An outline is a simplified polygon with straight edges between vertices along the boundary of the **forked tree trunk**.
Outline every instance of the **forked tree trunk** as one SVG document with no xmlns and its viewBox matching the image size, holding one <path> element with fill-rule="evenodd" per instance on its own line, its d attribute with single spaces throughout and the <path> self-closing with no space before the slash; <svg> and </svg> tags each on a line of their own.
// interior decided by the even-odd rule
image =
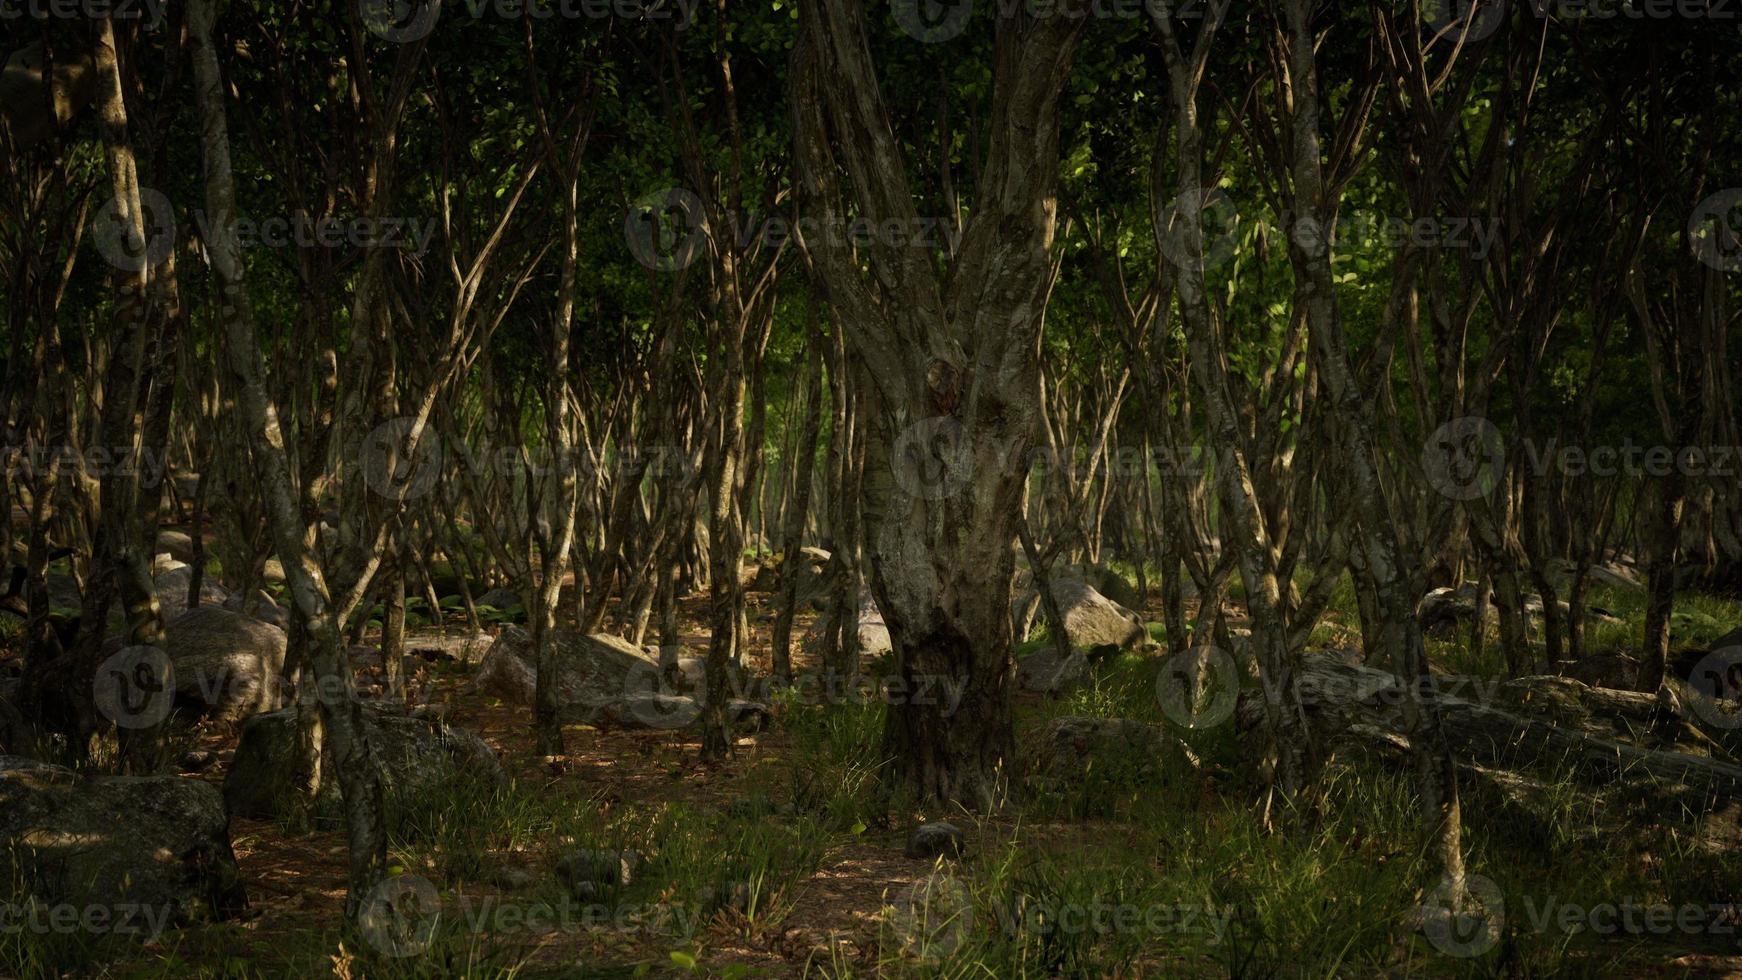
<svg viewBox="0 0 1742 980">
<path fill-rule="evenodd" d="M 819 0 L 802 10 L 792 98 L 804 199 L 827 233 L 803 241 L 848 338 L 851 356 L 866 379 L 864 507 L 872 586 L 895 647 L 895 691 L 884 733 L 885 787 L 987 809 L 1002 799 L 1013 751 L 1009 696 L 1011 628 L 1008 606 L 1015 559 L 1012 547 L 1026 483 L 1026 454 L 1037 434 L 1038 341 L 1054 277 L 1060 98 L 1085 19 L 1002 11 L 998 19 L 988 136 L 977 200 L 945 277 L 938 276 L 938 254 L 909 240 L 879 240 L 858 256 L 835 231 L 847 228 L 849 211 L 877 226 L 918 228 L 918 210 L 871 59 L 863 6 L 848 0 Z M 937 696 L 942 684 L 961 695 Z"/>
<path fill-rule="evenodd" d="M 356 921 L 386 869 L 386 829 L 383 822 L 384 798 L 377 762 L 363 734 L 361 703 L 356 698 L 327 587 L 319 565 L 308 552 L 291 479 L 289 458 L 276 407 L 267 395 L 262 378 L 261 356 L 236 223 L 236 209 L 222 83 L 211 34 L 215 18 L 215 0 L 192 0 L 189 20 L 211 233 L 207 249 L 220 292 L 220 318 L 239 397 L 239 406 L 248 426 L 269 522 L 298 614 L 311 640 L 310 658 L 319 692 L 320 713 L 332 747 L 345 810 L 350 862 L 346 914 Z"/>
</svg>

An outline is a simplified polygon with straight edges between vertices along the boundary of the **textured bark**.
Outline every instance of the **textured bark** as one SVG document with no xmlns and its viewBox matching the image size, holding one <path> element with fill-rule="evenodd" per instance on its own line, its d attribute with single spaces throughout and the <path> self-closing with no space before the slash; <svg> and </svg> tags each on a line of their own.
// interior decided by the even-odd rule
<svg viewBox="0 0 1742 980">
<path fill-rule="evenodd" d="M 1060 97 L 1086 17 L 999 14 L 984 167 L 975 186 L 982 189 L 943 277 L 933 250 L 877 237 L 861 255 L 827 235 L 803 242 L 849 341 L 851 359 L 864 371 L 867 410 L 864 509 L 874 592 L 892 636 L 898 677 L 907 691 L 938 681 L 965 685 L 959 711 L 913 699 L 891 705 L 884 734 L 885 785 L 910 789 L 916 796 L 987 808 L 1001 799 L 1012 750 L 1009 697 L 1011 631 L 1008 602 L 1028 452 L 1037 435 L 1038 340 L 1054 277 Z M 880 225 L 917 228 L 918 211 L 903 155 L 886 110 L 866 34 L 865 10 L 852 0 L 820 0 L 802 10 L 793 99 L 803 200 L 826 229 L 845 229 L 849 212 Z"/>
<path fill-rule="evenodd" d="M 1337 426 L 1345 441 L 1343 457 L 1365 540 L 1366 562 L 1382 612 L 1383 641 L 1400 688 L 1423 693 L 1431 682 L 1421 629 L 1415 614 L 1417 577 L 1407 565 L 1389 500 L 1379 480 L 1380 464 L 1368 408 L 1352 368 L 1337 301 L 1329 247 L 1334 198 L 1323 177 L 1319 131 L 1320 101 L 1310 0 L 1286 0 L 1289 74 L 1293 87 L 1293 217 L 1297 227 L 1312 221 L 1318 234 L 1291 234 L 1291 253 L 1297 265 L 1297 296 L 1303 304 Z M 1461 817 L 1456 776 L 1435 703 L 1425 697 L 1403 699 L 1403 728 L 1413 744 L 1424 805 L 1428 813 L 1428 835 L 1454 896 L 1463 896 L 1465 874 L 1461 843 Z"/>
<path fill-rule="evenodd" d="M 272 534 L 299 616 L 311 639 L 310 658 L 316 680 L 321 686 L 320 711 L 343 796 L 350 861 L 346 912 L 354 920 L 361 914 L 367 897 L 386 872 L 386 830 L 383 824 L 383 792 L 377 763 L 363 735 L 361 706 L 355 695 L 328 588 L 320 566 L 305 546 L 298 501 L 292 487 L 289 458 L 275 405 L 267 395 L 262 378 L 261 355 L 240 243 L 235 231 L 236 209 L 227 124 L 219 66 L 211 35 L 215 17 L 215 0 L 193 0 L 189 12 L 208 209 L 213 235 L 207 246 L 220 294 L 220 318 L 242 413 L 246 419 Z"/>
</svg>

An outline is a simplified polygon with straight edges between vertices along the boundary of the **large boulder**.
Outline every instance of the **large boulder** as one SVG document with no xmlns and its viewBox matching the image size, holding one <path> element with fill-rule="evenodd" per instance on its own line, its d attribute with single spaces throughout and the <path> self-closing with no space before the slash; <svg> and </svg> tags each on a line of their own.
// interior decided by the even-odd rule
<svg viewBox="0 0 1742 980">
<path fill-rule="evenodd" d="M 160 603 L 168 616 L 188 608 L 188 599 L 192 585 L 192 566 L 171 567 L 153 577 L 153 586 Z M 228 591 L 213 581 L 210 574 L 202 577 L 199 593 L 201 605 L 223 606 L 230 598 Z"/>
<path fill-rule="evenodd" d="M 557 665 L 559 699 L 571 720 L 590 722 L 601 708 L 632 693 L 660 690 L 658 661 L 624 639 L 602 634 L 589 635 L 567 630 L 556 630 L 551 634 Z M 532 638 L 527 630 L 512 626 L 500 635 L 485 654 L 475 678 L 477 686 L 512 703 L 528 706 L 535 704 L 536 676 Z"/>
<path fill-rule="evenodd" d="M 861 595 L 857 623 L 857 632 L 860 658 L 865 661 L 892 653 L 892 642 L 888 628 L 874 599 L 867 593 Z M 833 617 L 832 612 L 824 612 L 809 627 L 801 639 L 801 647 L 814 662 L 821 663 L 828 645 L 828 627 Z"/>
<path fill-rule="evenodd" d="M 1147 637 L 1141 618 L 1129 609 L 1113 601 L 1085 582 L 1069 576 L 1052 578 L 1052 591 L 1060 610 L 1071 646 L 1081 650 L 1109 644 L 1124 650 L 1136 646 Z M 1013 617 L 1018 626 L 1017 641 L 1024 642 L 1035 622 L 1044 620 L 1038 591 L 1031 586 L 1014 604 Z"/>
<path fill-rule="evenodd" d="M 482 632 L 461 634 L 414 632 L 405 636 L 405 648 L 407 653 L 432 661 L 455 661 L 469 666 L 479 664 L 497 639 L 490 634 Z"/>
<path fill-rule="evenodd" d="M 79 778 L 68 769 L 16 757 L 0 757 L 0 886 L 18 899 L 31 898 L 40 906 L 78 908 L 81 924 L 111 932 L 152 936 L 169 925 L 226 918 L 246 908 L 246 897 L 231 844 L 223 799 L 216 788 L 200 780 L 169 776 Z"/>
<path fill-rule="evenodd" d="M 282 682 L 287 640 L 284 630 L 217 606 L 202 605 L 169 620 L 167 652 L 174 667 L 177 706 L 224 721 L 236 721 L 260 711 L 274 710 L 285 693 Z"/>
<path fill-rule="evenodd" d="M 1081 683 L 1090 673 L 1087 655 L 1080 649 L 1073 650 L 1070 656 L 1061 660 L 1056 651 L 1050 645 L 1029 653 L 1017 660 L 1016 673 L 1018 686 L 1021 690 L 1042 693 L 1058 693 Z"/>
<path fill-rule="evenodd" d="M 262 590 L 255 590 L 255 608 L 251 614 L 247 613 L 246 594 L 240 593 L 233 595 L 222 604 L 224 608 L 233 612 L 251 615 L 254 619 L 288 632 L 290 621 L 289 610 L 279 605 L 269 594 Z"/>
<path fill-rule="evenodd" d="M 194 559 L 194 544 L 191 536 L 182 531 L 170 529 L 159 530 L 157 538 L 157 551 L 169 553 L 174 559 L 184 563 L 191 563 Z"/>
<path fill-rule="evenodd" d="M 365 702 L 362 706 L 364 734 L 379 760 L 389 812 L 402 813 L 428 801 L 431 795 L 460 776 L 497 780 L 504 776 L 492 749 L 474 734 L 425 714 L 397 712 L 386 706 Z M 223 802 L 231 815 L 271 819 L 285 818 L 296 812 L 296 797 L 287 778 L 295 769 L 296 708 L 255 715 L 245 724 L 223 788 Z M 337 824 L 343 817 L 341 790 L 328 753 L 313 816 L 321 824 Z"/>
</svg>

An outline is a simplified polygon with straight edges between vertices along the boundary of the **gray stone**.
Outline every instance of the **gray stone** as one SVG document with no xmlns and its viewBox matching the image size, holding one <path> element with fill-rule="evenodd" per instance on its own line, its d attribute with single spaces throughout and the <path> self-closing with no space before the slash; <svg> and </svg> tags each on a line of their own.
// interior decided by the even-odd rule
<svg viewBox="0 0 1742 980">
<path fill-rule="evenodd" d="M 904 851 L 906 857 L 920 859 L 933 859 L 940 857 L 959 858 L 965 851 L 965 836 L 959 828 L 949 822 L 930 822 L 918 826 L 910 836 Z"/>
<path fill-rule="evenodd" d="M 1108 598 L 1083 581 L 1066 576 L 1052 579 L 1052 590 L 1064 620 L 1066 632 L 1071 646 L 1078 649 L 1107 645 L 1128 649 L 1140 644 L 1147 636 L 1140 616 Z M 1022 628 L 1018 630 L 1018 642 L 1024 642 L 1034 624 L 1045 619 L 1040 609 L 1038 590 L 1032 588 L 1018 598 L 1013 608 L 1013 617 Z"/>
<path fill-rule="evenodd" d="M 483 594 L 475 598 L 474 604 L 478 606 L 489 606 L 504 612 L 514 609 L 524 609 L 524 602 L 519 594 L 510 589 L 502 587 L 498 587 L 489 590 Z"/>
<path fill-rule="evenodd" d="M 191 563 L 194 558 L 194 543 L 190 535 L 182 531 L 171 529 L 159 530 L 157 538 L 157 550 L 168 553 L 177 560 L 186 563 Z"/>
<path fill-rule="evenodd" d="M 497 638 L 488 633 L 479 632 L 467 634 L 456 634 L 408 633 L 405 639 L 406 652 L 436 661 L 451 661 L 469 665 L 480 664 Z"/>
<path fill-rule="evenodd" d="M 386 706 L 365 702 L 362 706 L 364 734 L 380 763 L 389 810 L 402 813 L 427 803 L 431 795 L 458 778 L 500 780 L 504 775 L 492 749 L 474 734 L 424 714 L 399 714 Z M 292 708 L 254 716 L 245 725 L 223 789 L 224 804 L 232 815 L 260 818 L 283 818 L 296 812 L 296 798 L 287 777 L 295 768 L 296 709 Z M 325 766 L 315 809 L 316 819 L 326 825 L 337 825 L 342 819 L 342 796 L 330 754 L 322 759 Z"/>
<path fill-rule="evenodd" d="M 1016 670 L 1018 686 L 1022 690 L 1041 693 L 1058 693 L 1080 684 L 1090 674 L 1088 659 L 1083 650 L 1073 650 L 1068 658 L 1061 661 L 1056 651 L 1050 645 L 1034 651 L 1018 660 Z"/>
<path fill-rule="evenodd" d="M 633 850 L 611 850 L 589 849 L 570 853 L 558 859 L 554 867 L 555 874 L 578 899 L 589 900 L 608 890 L 623 887 L 632 883 L 643 862 L 642 854 Z"/>
<path fill-rule="evenodd" d="M 154 576 L 153 585 L 159 601 L 168 616 L 188 608 L 188 598 L 191 590 L 193 569 L 190 565 L 164 571 Z M 201 605 L 223 606 L 230 598 L 229 592 L 213 581 L 209 574 L 203 577 L 199 594 Z"/>
<path fill-rule="evenodd" d="M 555 630 L 551 635 L 557 666 L 559 702 L 584 716 L 630 692 L 659 690 L 657 661 L 626 640 L 603 634 L 588 635 L 569 630 Z M 532 637 L 527 630 L 513 626 L 498 636 L 482 659 L 474 681 L 482 689 L 512 703 L 531 707 L 534 703 L 536 676 Z"/>
<path fill-rule="evenodd" d="M 170 620 L 167 627 L 168 642 L 167 651 L 174 667 L 177 704 L 222 721 L 237 721 L 256 712 L 275 710 L 285 694 L 282 675 L 287 644 L 285 633 L 278 628 L 216 606 L 201 605 Z"/>
<path fill-rule="evenodd" d="M 857 633 L 861 658 L 867 660 L 892 653 L 892 641 L 885 621 L 873 598 L 868 593 L 861 596 L 857 625 Z M 828 626 L 832 618 L 832 613 L 825 612 L 812 623 L 801 639 L 801 648 L 816 662 L 822 662 L 827 645 Z"/>
<path fill-rule="evenodd" d="M 171 776 L 124 777 L 104 776 L 81 780 L 68 769 L 14 757 L 0 757 L 0 872 L 9 885 L 16 883 L 41 904 L 104 909 L 109 916 L 147 935 L 164 926 L 226 918 L 246 908 L 246 895 L 231 845 L 222 798 L 216 788 L 202 781 Z"/>
</svg>

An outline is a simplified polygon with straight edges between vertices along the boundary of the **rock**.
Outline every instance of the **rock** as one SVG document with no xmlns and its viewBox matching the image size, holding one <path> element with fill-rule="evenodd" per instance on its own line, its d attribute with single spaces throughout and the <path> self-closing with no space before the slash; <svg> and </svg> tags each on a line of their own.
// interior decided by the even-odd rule
<svg viewBox="0 0 1742 980">
<path fill-rule="evenodd" d="M 1142 602 L 1135 587 L 1120 573 L 1112 568 L 1103 566 L 1084 568 L 1084 578 L 1099 592 L 1112 601 L 1128 609 L 1141 608 Z"/>
<path fill-rule="evenodd" d="M 165 572 L 183 568 L 190 567 L 187 563 L 179 560 L 167 553 L 160 553 L 154 556 L 151 569 L 151 573 L 154 577 Z"/>
<path fill-rule="evenodd" d="M 262 590 L 256 590 L 256 611 L 251 614 L 254 619 L 285 631 L 289 630 L 290 616 L 288 610 L 280 606 L 269 594 Z M 222 604 L 225 609 L 245 615 L 245 595 L 238 593 L 230 597 Z"/>
<path fill-rule="evenodd" d="M 76 907 L 104 914 L 112 932 L 136 931 L 149 937 L 169 925 L 226 918 L 246 908 L 246 895 L 231 845 L 222 798 L 216 788 L 202 781 L 171 776 L 124 777 L 102 776 L 81 781 L 71 770 L 15 757 L 0 757 L 0 873 L 8 884 L 17 882 L 42 905 Z"/>
<path fill-rule="evenodd" d="M 706 658 L 690 656 L 677 658 L 662 670 L 662 677 L 673 690 L 683 693 L 691 693 L 705 690 L 706 680 Z"/>
<path fill-rule="evenodd" d="M 389 811 L 402 813 L 427 804 L 443 785 L 461 777 L 491 780 L 504 778 L 494 753 L 478 736 L 424 714 L 403 714 L 366 701 L 362 705 L 364 732 L 380 763 Z M 223 788 L 224 803 L 231 815 L 276 819 L 293 814 L 296 800 L 285 777 L 293 770 L 296 708 L 256 715 L 245 724 Z M 340 786 L 328 755 L 314 814 L 323 825 L 338 825 L 343 813 Z"/>
<path fill-rule="evenodd" d="M 883 617 L 869 593 L 861 596 L 857 631 L 861 660 L 869 660 L 892 652 L 892 641 Z M 821 662 L 827 648 L 827 635 L 832 613 L 826 612 L 812 623 L 801 639 L 801 648 L 816 662 Z"/>
<path fill-rule="evenodd" d="M 278 628 L 216 606 L 201 605 L 169 620 L 167 652 L 174 667 L 177 706 L 222 721 L 237 721 L 256 712 L 276 710 L 284 694 L 283 673 L 287 643 L 286 634 Z"/>
<path fill-rule="evenodd" d="M 603 634 L 586 635 L 570 630 L 556 630 L 550 635 L 555 648 L 560 703 L 571 707 L 582 720 L 605 704 L 632 692 L 658 691 L 658 662 L 626 640 Z M 497 637 L 481 662 L 474 682 L 481 688 L 514 704 L 533 706 L 536 678 L 532 640 L 529 631 L 513 626 Z"/>
<path fill-rule="evenodd" d="M 178 759 L 177 766 L 182 773 L 196 774 L 204 771 L 216 762 L 216 755 L 208 750 L 193 750 L 185 753 Z"/>
<path fill-rule="evenodd" d="M 1032 751 L 1028 771 L 1040 780 L 1061 783 L 1079 782 L 1087 777 L 1092 767 L 1103 773 L 1120 773 L 1147 778 L 1158 774 L 1161 751 L 1168 739 L 1158 726 L 1127 719 L 1066 716 L 1055 719 L 1046 729 Z"/>
<path fill-rule="evenodd" d="M 408 654 L 416 655 L 431 661 L 450 661 L 474 666 L 483 660 L 496 638 L 488 633 L 479 633 L 448 635 L 444 634 L 408 633 L 405 639 L 405 648 Z"/>
<path fill-rule="evenodd" d="M 153 585 L 159 601 L 168 616 L 187 609 L 193 570 L 190 565 L 165 571 L 153 577 Z M 203 577 L 199 594 L 201 605 L 223 606 L 230 598 L 229 592 L 217 584 L 208 575 Z"/>
<path fill-rule="evenodd" d="M 1066 632 L 1072 647 L 1082 649 L 1105 645 L 1128 649 L 1140 643 L 1147 635 L 1140 617 L 1129 609 L 1114 602 L 1083 581 L 1066 576 L 1052 579 L 1053 593 L 1064 619 Z M 1013 619 L 1026 627 L 1018 631 L 1018 642 L 1026 641 L 1029 629 L 1034 623 L 1044 621 L 1037 590 L 1031 589 L 1018 598 L 1013 609 Z"/>
<path fill-rule="evenodd" d="M 284 569 L 279 559 L 274 557 L 266 559 L 262 568 L 262 581 L 273 584 L 284 584 L 287 580 Z"/>
<path fill-rule="evenodd" d="M 475 606 L 489 606 L 503 612 L 519 609 L 524 611 L 524 603 L 519 594 L 508 588 L 498 587 L 489 590 L 482 595 L 475 598 L 474 602 Z"/>
<path fill-rule="evenodd" d="M 701 705 L 697 700 L 688 696 L 643 692 L 636 692 L 609 699 L 600 704 L 589 719 L 591 723 L 603 728 L 669 730 L 682 730 L 694 723 L 700 717 Z"/>
<path fill-rule="evenodd" d="M 630 885 L 643 862 L 642 854 L 633 850 L 614 851 L 593 849 L 574 852 L 559 858 L 554 867 L 555 874 L 569 889 L 574 896 L 583 900 L 590 900 L 609 889 Z"/>
<path fill-rule="evenodd" d="M 1458 588 L 1443 587 L 1432 590 L 1418 603 L 1417 617 L 1424 632 L 1442 633 L 1473 622 L 1476 615 L 1476 587 L 1467 584 Z"/>
<path fill-rule="evenodd" d="M 194 543 L 190 535 L 182 531 L 170 529 L 159 530 L 157 538 L 157 550 L 168 553 L 182 563 L 191 563 L 194 559 Z"/>
<path fill-rule="evenodd" d="M 496 870 L 490 877 L 489 882 L 497 887 L 506 891 L 523 891 L 537 883 L 539 877 L 529 870 L 512 866 L 504 866 Z"/>
<path fill-rule="evenodd" d="M 959 828 L 949 822 L 931 822 L 919 825 L 910 836 L 904 851 L 906 857 L 918 859 L 934 859 L 940 856 L 959 859 L 965 851 L 965 836 Z"/>
<path fill-rule="evenodd" d="M 1073 650 L 1068 658 L 1062 661 L 1051 645 L 1032 652 L 1018 660 L 1016 668 L 1017 682 L 1021 690 L 1044 693 L 1057 693 L 1076 685 L 1089 675 L 1089 667 L 1087 655 L 1082 650 Z"/>
<path fill-rule="evenodd" d="M 1552 669 L 1561 676 L 1568 677 L 1592 686 L 1628 690 L 1636 689 L 1641 664 L 1637 658 L 1623 653 L 1607 653 L 1603 654 L 1588 654 L 1580 659 L 1553 665 Z"/>
</svg>

